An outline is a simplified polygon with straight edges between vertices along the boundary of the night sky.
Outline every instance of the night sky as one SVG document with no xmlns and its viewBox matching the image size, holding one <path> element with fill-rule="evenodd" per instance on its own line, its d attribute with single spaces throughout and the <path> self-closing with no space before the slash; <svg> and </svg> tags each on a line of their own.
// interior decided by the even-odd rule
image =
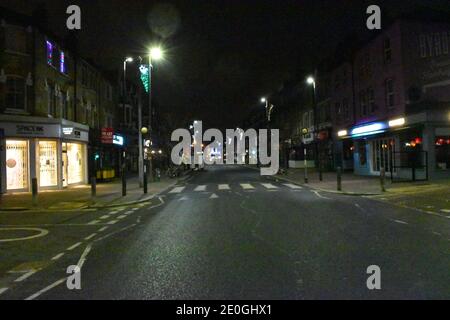
<svg viewBox="0 0 450 320">
<path fill-rule="evenodd" d="M 78 4 L 82 11 L 82 29 L 80 34 L 82 54 L 107 69 L 121 68 L 123 56 L 144 54 L 151 44 L 161 44 L 166 50 L 166 60 L 156 64 L 154 98 L 163 109 L 193 119 L 203 119 L 206 127 L 236 127 L 249 110 L 257 106 L 261 97 L 280 88 L 284 80 L 296 77 L 310 70 L 326 56 L 332 54 L 335 47 L 348 33 L 355 32 L 367 35 L 365 28 L 366 9 L 369 4 L 377 4 L 381 6 L 385 17 L 423 6 L 448 11 L 449 0 L 396 1 L 314 0 L 305 1 L 221 0 L 144 1 L 134 0 L 120 1 L 110 0 L 98 1 L 92 0 L 76 1 L 54 0 L 41 1 L 1 0 L 1 5 L 29 13 L 36 4 L 45 3 L 48 11 L 49 27 L 61 36 L 65 34 L 66 7 L 70 4 Z"/>
</svg>

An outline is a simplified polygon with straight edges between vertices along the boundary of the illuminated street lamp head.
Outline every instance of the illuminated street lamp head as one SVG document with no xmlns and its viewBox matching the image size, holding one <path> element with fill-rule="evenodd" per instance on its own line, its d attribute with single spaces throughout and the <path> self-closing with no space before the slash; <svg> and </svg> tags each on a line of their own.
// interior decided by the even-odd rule
<svg viewBox="0 0 450 320">
<path fill-rule="evenodd" d="M 146 127 L 142 127 L 141 129 L 141 133 L 144 134 L 145 134 L 149 131 L 148 130 Z"/>
<path fill-rule="evenodd" d="M 127 62 L 133 62 L 133 58 L 132 57 L 128 57 L 124 60 Z"/>
<path fill-rule="evenodd" d="M 309 76 L 306 81 L 307 81 L 307 83 L 311 85 L 315 84 L 315 79 L 311 76 Z"/>
<path fill-rule="evenodd" d="M 155 60 L 159 60 L 163 57 L 163 53 L 161 49 L 162 48 L 157 47 L 150 49 L 150 54 L 151 58 Z"/>
<path fill-rule="evenodd" d="M 262 99 L 261 97 L 261 102 L 263 103 L 267 102 L 267 100 L 264 96 Z"/>
</svg>

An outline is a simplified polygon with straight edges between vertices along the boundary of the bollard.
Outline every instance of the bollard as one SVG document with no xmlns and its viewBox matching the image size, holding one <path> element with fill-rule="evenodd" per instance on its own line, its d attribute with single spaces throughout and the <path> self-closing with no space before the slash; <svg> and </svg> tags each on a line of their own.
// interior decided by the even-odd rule
<svg viewBox="0 0 450 320">
<path fill-rule="evenodd" d="M 95 177 L 91 177 L 91 199 L 94 203 L 95 202 L 96 196 L 96 177 L 94 176 Z"/>
<path fill-rule="evenodd" d="M 337 191 L 342 191 L 342 171 L 341 167 L 337 167 Z"/>
<path fill-rule="evenodd" d="M 319 181 L 323 181 L 322 167 L 320 163 L 319 162 L 318 168 L 319 166 Z"/>
<path fill-rule="evenodd" d="M 32 178 L 32 202 L 33 206 L 37 206 L 38 204 L 38 185 L 37 178 Z"/>
<path fill-rule="evenodd" d="M 144 161 L 143 180 L 143 190 L 144 194 L 147 194 L 147 167 L 145 162 Z"/>
<path fill-rule="evenodd" d="M 381 190 L 382 192 L 386 192 L 385 183 L 385 168 L 381 168 L 380 171 L 380 184 Z"/>
<path fill-rule="evenodd" d="M 126 179 L 125 170 L 125 166 L 123 166 L 122 171 L 122 196 L 126 196 Z"/>
<path fill-rule="evenodd" d="M 306 184 L 308 183 L 308 179 L 307 164 L 307 151 L 305 147 L 304 149 L 304 183 Z"/>
</svg>

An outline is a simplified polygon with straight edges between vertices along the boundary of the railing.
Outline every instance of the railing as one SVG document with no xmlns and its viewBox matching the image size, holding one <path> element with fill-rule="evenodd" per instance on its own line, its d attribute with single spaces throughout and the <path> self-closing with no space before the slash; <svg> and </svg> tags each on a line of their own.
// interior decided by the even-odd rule
<svg viewBox="0 0 450 320">
<path fill-rule="evenodd" d="M 428 153 L 425 151 L 408 151 L 398 152 L 392 151 L 392 164 L 390 169 L 391 177 L 391 182 L 418 181 L 428 181 Z"/>
</svg>

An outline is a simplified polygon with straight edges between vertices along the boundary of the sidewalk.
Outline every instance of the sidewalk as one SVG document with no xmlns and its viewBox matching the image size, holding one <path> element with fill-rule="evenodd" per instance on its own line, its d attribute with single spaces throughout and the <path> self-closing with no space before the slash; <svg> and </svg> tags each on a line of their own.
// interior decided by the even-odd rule
<svg viewBox="0 0 450 320">
<path fill-rule="evenodd" d="M 23 193 L 5 194 L 0 197 L 0 211 L 24 211 L 28 210 L 39 211 L 66 211 L 89 208 L 99 208 L 111 206 L 115 206 L 141 202 L 149 200 L 155 194 L 163 191 L 169 187 L 175 184 L 184 177 L 177 179 L 172 179 L 162 176 L 161 181 L 148 183 L 148 193 L 144 194 L 143 189 L 139 187 L 138 177 L 131 177 L 127 179 L 127 195 L 122 198 L 122 187 L 121 180 L 115 180 L 112 182 L 98 183 L 97 188 L 95 202 L 91 197 L 91 185 L 74 186 L 63 190 L 47 191 L 40 192 L 38 196 L 38 205 L 33 207 L 31 193 Z"/>
<path fill-rule="evenodd" d="M 392 183 L 387 176 L 385 183 L 386 192 L 382 192 L 379 177 L 375 177 L 359 176 L 352 173 L 342 173 L 342 191 L 337 191 L 337 177 L 336 172 L 323 172 L 323 181 L 319 181 L 319 173 L 313 169 L 308 169 L 308 186 L 314 189 L 321 191 L 357 196 L 370 196 L 375 199 L 392 203 L 399 206 L 416 209 L 426 213 L 450 218 L 450 180 L 441 180 L 421 182 L 410 182 Z M 287 181 L 298 184 L 305 185 L 304 180 L 304 169 L 289 169 L 286 174 L 274 176 L 273 178 Z"/>
</svg>

